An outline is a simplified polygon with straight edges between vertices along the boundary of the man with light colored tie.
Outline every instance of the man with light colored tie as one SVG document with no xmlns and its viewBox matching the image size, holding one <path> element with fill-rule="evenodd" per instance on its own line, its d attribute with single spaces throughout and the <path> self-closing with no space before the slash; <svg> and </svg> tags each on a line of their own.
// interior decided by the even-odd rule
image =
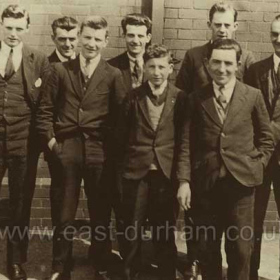
<svg viewBox="0 0 280 280">
<path fill-rule="evenodd" d="M 6 170 L 8 170 L 8 184 L 10 196 L 10 221 L 9 230 L 11 235 L 8 239 L 8 243 L 7 254 L 8 258 L 7 263 L 8 275 L 11 280 L 22 280 L 27 279 L 26 274 L 21 265 L 27 260 L 28 232 L 31 202 L 34 190 L 34 186 L 28 185 L 28 171 L 30 167 L 30 151 L 32 152 L 33 144 L 31 135 L 39 98 L 47 78 L 49 71 L 49 64 L 46 56 L 22 43 L 23 37 L 28 33 L 29 29 L 30 20 L 28 12 L 23 8 L 18 5 L 9 5 L 3 12 L 1 17 L 2 21 L 3 40 L 1 41 L 0 58 L 0 92 L 1 90 L 0 121 L 0 180 L 2 180 Z"/>
<path fill-rule="evenodd" d="M 261 91 L 237 81 L 236 75 L 241 54 L 241 47 L 237 42 L 231 39 L 218 39 L 211 44 L 206 65 L 213 82 L 189 95 L 186 120 L 184 125 L 182 141 L 179 150 L 178 162 L 180 167 L 179 172 L 186 177 L 179 178 L 180 185 L 177 195 L 180 204 L 185 211 L 190 212 L 197 229 L 194 237 L 198 242 L 198 257 L 203 279 L 222 280 L 222 273 L 221 242 L 223 233 L 225 233 L 225 249 L 227 256 L 228 268 L 227 275 L 230 280 L 248 280 L 250 273 L 250 261 L 253 245 L 254 223 L 254 197 L 255 187 L 261 185 L 263 181 L 264 170 L 274 149 L 273 137 L 264 100 Z"/>
<path fill-rule="evenodd" d="M 108 32 L 107 21 L 99 16 L 91 16 L 82 21 L 80 39 L 81 51 L 79 56 L 66 62 L 53 64 L 52 72 L 46 88 L 46 92 L 42 97 L 37 118 L 37 126 L 39 133 L 43 138 L 46 145 L 56 158 L 60 166 L 58 172 L 61 176 L 60 184 L 63 191 L 58 225 L 54 232 L 59 237 L 53 241 L 53 271 L 51 279 L 60 279 L 67 280 L 71 278 L 71 256 L 73 233 L 68 232 L 73 226 L 78 203 L 81 183 L 83 178 L 85 192 L 87 196 L 94 251 L 92 253 L 92 260 L 96 273 L 96 279 L 111 279 L 108 272 L 111 247 L 109 228 L 110 218 L 110 188 L 107 163 L 112 151 L 108 148 L 119 107 L 122 102 L 125 92 L 121 74 L 119 70 L 109 65 L 101 56 L 101 52 L 108 44 Z"/>
</svg>

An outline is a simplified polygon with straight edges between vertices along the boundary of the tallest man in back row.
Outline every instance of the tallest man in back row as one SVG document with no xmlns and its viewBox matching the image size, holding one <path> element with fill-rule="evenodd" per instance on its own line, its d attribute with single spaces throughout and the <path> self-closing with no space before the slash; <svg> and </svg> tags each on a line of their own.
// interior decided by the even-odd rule
<svg viewBox="0 0 280 280">
<path fill-rule="evenodd" d="M 210 41 L 204 45 L 193 48 L 187 51 L 176 81 L 176 86 L 183 90 L 188 94 L 208 84 L 212 79 L 207 69 L 206 64 L 207 55 L 214 40 L 219 39 L 232 39 L 236 30 L 238 29 L 238 24 L 237 19 L 238 13 L 230 4 L 226 4 L 221 2 L 222 3 L 217 3 L 212 6 L 209 12 L 209 17 L 208 26 L 212 33 L 212 36 Z M 253 53 L 242 49 L 242 55 L 238 71 L 236 75 L 238 80 L 243 81 L 243 77 L 246 73 L 250 65 L 254 63 Z"/>
</svg>

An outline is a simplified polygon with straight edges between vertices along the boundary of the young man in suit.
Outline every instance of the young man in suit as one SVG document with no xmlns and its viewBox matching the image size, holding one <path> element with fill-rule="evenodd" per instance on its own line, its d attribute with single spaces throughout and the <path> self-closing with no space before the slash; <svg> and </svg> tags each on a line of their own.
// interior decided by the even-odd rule
<svg viewBox="0 0 280 280">
<path fill-rule="evenodd" d="M 149 17 L 142 14 L 135 13 L 126 15 L 122 20 L 121 24 L 123 32 L 123 36 L 126 43 L 127 50 L 123 53 L 109 60 L 108 63 L 117 68 L 121 71 L 126 89 L 127 92 L 141 85 L 144 80 L 144 73 L 143 69 L 144 65 L 144 61 L 143 57 L 147 44 L 149 44 L 151 39 L 151 31 L 152 23 Z M 112 207 L 114 211 L 116 219 L 118 235 L 118 242 L 120 254 L 123 255 L 122 249 L 123 245 L 123 223 L 120 214 L 120 199 L 118 177 L 112 185 Z"/>
<path fill-rule="evenodd" d="M 12 237 L 8 238 L 7 259 L 7 266 L 9 278 L 13 280 L 22 280 L 27 279 L 26 274 L 22 267 L 27 258 L 28 236 L 28 230 L 32 197 L 33 198 L 34 186 L 28 184 L 28 177 L 30 165 L 30 154 L 32 154 L 33 144 L 33 125 L 38 101 L 49 71 L 49 64 L 46 56 L 35 50 L 30 48 L 22 42 L 23 38 L 29 31 L 30 20 L 28 12 L 23 8 L 18 5 L 9 5 L 3 12 L 1 17 L 2 21 L 3 40 L 1 41 L 0 56 L 0 86 L 1 94 L 0 133 L 1 137 L 0 168 L 0 177 L 2 182 L 5 171 L 8 170 L 8 184 L 10 196 L 10 222 L 9 229 Z"/>
<path fill-rule="evenodd" d="M 158 264 L 158 276 L 161 280 L 165 279 L 172 280 L 176 278 L 175 272 L 176 256 L 177 252 L 174 237 L 174 227 L 176 218 L 175 199 L 176 189 L 174 167 L 176 156 L 176 147 L 184 117 L 185 94 L 167 81 L 168 77 L 173 71 L 172 57 L 169 50 L 164 45 L 152 45 L 147 48 L 145 55 L 145 63 L 144 70 L 148 81 L 139 87 L 131 91 L 125 101 L 118 127 L 118 135 L 123 137 L 119 142 L 119 147 L 122 176 L 122 183 L 121 200 L 124 213 L 122 217 L 124 221 L 126 242 L 124 258 L 125 279 L 136 279 L 138 273 L 141 269 L 141 262 L 139 252 L 141 248 L 141 241 L 144 221 L 147 217 L 151 224 L 154 244 L 156 249 L 156 257 Z"/>
<path fill-rule="evenodd" d="M 208 26 L 212 33 L 212 36 L 210 41 L 204 45 L 193 48 L 187 51 L 176 79 L 176 86 L 183 90 L 188 94 L 189 94 L 197 89 L 202 87 L 211 82 L 211 77 L 207 71 L 206 62 L 207 54 L 210 47 L 214 40 L 219 39 L 232 39 L 234 33 L 238 28 L 237 18 L 238 14 L 236 10 L 229 4 L 220 2 L 213 5 L 209 12 L 209 17 Z M 241 62 L 236 76 L 238 80 L 242 81 L 244 75 L 254 60 L 253 54 L 250 51 L 242 50 Z"/>
<path fill-rule="evenodd" d="M 108 32 L 106 19 L 98 16 L 93 16 L 85 19 L 82 24 L 80 38 L 81 52 L 77 58 L 64 63 L 53 64 L 53 70 L 46 88 L 46 92 L 42 98 L 37 119 L 39 132 L 45 140 L 49 148 L 56 157 L 60 164 L 61 183 L 64 190 L 63 200 L 61 202 L 61 207 L 59 224 L 56 230 L 59 237 L 54 240 L 53 271 L 52 279 L 70 279 L 71 250 L 73 237 L 69 230 L 73 224 L 79 199 L 81 180 L 84 179 L 84 186 L 88 201 L 88 206 L 93 238 L 95 243 L 94 262 L 97 279 L 109 279 L 107 272 L 108 265 L 107 260 L 108 249 L 111 245 L 109 231 L 110 216 L 108 178 L 106 165 L 109 154 L 108 144 L 119 107 L 123 99 L 125 92 L 121 74 L 119 70 L 109 65 L 101 56 L 101 52 L 106 46 L 108 42 Z"/>
<path fill-rule="evenodd" d="M 280 178 L 279 174 L 280 170 L 279 161 L 279 151 L 280 129 L 280 105 L 279 101 L 280 83 L 280 72 L 279 68 L 280 56 L 280 14 L 271 23 L 270 37 L 274 50 L 274 54 L 269 57 L 254 64 L 249 68 L 248 75 L 245 76 L 245 81 L 250 85 L 261 90 L 263 95 L 268 113 L 270 117 L 270 122 L 274 138 L 276 149 L 270 161 L 265 174 L 263 185 L 257 187 L 255 195 L 255 240 L 253 254 L 251 260 L 251 271 L 250 280 L 258 280 L 258 270 L 260 266 L 261 242 L 263 230 L 263 225 L 270 194 L 271 184 L 272 182 L 273 184 L 274 195 L 278 211 L 278 215 L 280 215 Z"/>
<path fill-rule="evenodd" d="M 225 247 L 228 265 L 228 279 L 237 280 L 248 280 L 250 272 L 250 261 L 253 244 L 254 214 L 254 195 L 255 187 L 262 184 L 264 171 L 274 147 L 272 133 L 269 122 L 269 118 L 261 92 L 238 81 L 236 75 L 241 54 L 240 44 L 231 39 L 217 39 L 211 46 L 207 62 L 207 67 L 213 82 L 191 94 L 189 97 L 187 110 L 188 114 L 184 127 L 182 147 L 184 152 L 179 152 L 179 161 L 184 170 L 180 172 L 188 174 L 188 182 L 181 182 L 177 196 L 182 207 L 187 211 L 192 211 L 192 216 L 198 230 L 197 236 L 199 243 L 199 258 L 202 271 L 202 275 L 205 279 L 222 280 L 222 261 L 220 251 L 221 240 L 223 232 L 225 232 Z"/>
<path fill-rule="evenodd" d="M 151 33 L 152 22 L 147 16 L 140 14 L 129 14 L 122 19 L 121 24 L 123 32 L 123 36 L 125 40 L 126 44 L 127 51 L 108 61 L 111 65 L 121 70 L 126 87 L 127 91 L 139 86 L 143 83 L 143 70 L 144 62 L 143 57 L 147 44 L 149 44 L 152 36 Z"/>
</svg>

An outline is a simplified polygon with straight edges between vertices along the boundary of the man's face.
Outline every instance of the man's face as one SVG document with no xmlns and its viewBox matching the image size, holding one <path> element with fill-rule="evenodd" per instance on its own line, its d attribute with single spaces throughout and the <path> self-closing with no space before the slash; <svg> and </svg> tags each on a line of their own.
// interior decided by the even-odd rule
<svg viewBox="0 0 280 280">
<path fill-rule="evenodd" d="M 3 41 L 10 47 L 15 47 L 21 43 L 25 34 L 29 31 L 29 29 L 26 18 L 22 17 L 23 18 L 4 18 L 2 23 L 3 31 Z"/>
<path fill-rule="evenodd" d="M 62 56 L 66 58 L 71 58 L 72 56 L 75 52 L 77 47 L 78 41 L 78 34 L 79 32 L 78 27 L 68 31 L 66 29 L 56 28 L 55 33 L 56 34 L 52 35 L 52 39 L 57 49 Z"/>
<path fill-rule="evenodd" d="M 220 38 L 221 39 L 232 39 L 234 31 L 236 31 L 238 27 L 238 23 L 234 21 L 234 15 L 232 11 L 228 11 L 224 12 L 218 12 L 214 13 L 213 17 L 212 22 L 208 22 L 208 26 L 212 31 L 212 39 L 213 41 Z"/>
<path fill-rule="evenodd" d="M 106 47 L 108 43 L 108 39 L 106 36 L 106 29 L 94 29 L 90 27 L 86 26 L 85 26 L 80 36 L 81 50 L 83 56 L 87 59 L 92 59 L 94 58 L 101 53 L 102 49 Z"/>
<path fill-rule="evenodd" d="M 213 80 L 219 85 L 225 85 L 229 83 L 235 76 L 236 72 L 238 69 L 238 64 L 236 58 L 236 51 L 232 50 L 214 49 L 212 53 L 211 57 L 208 61 L 208 70 Z"/>
<path fill-rule="evenodd" d="M 157 87 L 161 86 L 163 82 L 167 80 L 169 75 L 172 73 L 173 69 L 173 64 L 170 64 L 168 60 L 169 58 L 166 56 L 167 57 L 149 59 L 145 64 L 144 69 L 146 77 L 155 87 Z"/>
<path fill-rule="evenodd" d="M 271 41 L 275 51 L 276 55 L 280 57 L 280 21 L 273 21 L 271 27 Z"/>
<path fill-rule="evenodd" d="M 126 34 L 124 34 L 124 36 L 126 43 L 128 53 L 133 57 L 136 57 L 145 52 L 146 44 L 150 42 L 151 38 L 151 33 L 147 34 L 147 27 L 143 25 L 139 26 L 133 25 L 126 25 Z"/>
</svg>

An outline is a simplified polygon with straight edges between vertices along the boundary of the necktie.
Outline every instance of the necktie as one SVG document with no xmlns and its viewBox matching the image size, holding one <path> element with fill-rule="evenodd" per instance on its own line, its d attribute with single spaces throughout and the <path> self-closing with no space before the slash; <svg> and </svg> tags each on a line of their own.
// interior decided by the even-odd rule
<svg viewBox="0 0 280 280">
<path fill-rule="evenodd" d="M 142 83 L 143 73 L 142 66 L 141 68 L 140 64 L 138 60 L 135 60 L 135 62 L 133 74 L 135 77 L 138 83 L 140 84 Z"/>
<path fill-rule="evenodd" d="M 86 84 L 90 78 L 90 61 L 91 60 L 87 59 L 85 61 L 84 69 L 83 67 L 83 72 Z"/>
<path fill-rule="evenodd" d="M 224 91 L 224 86 L 220 86 L 219 89 L 220 95 L 218 96 L 218 100 L 217 100 L 219 104 L 224 110 L 225 111 L 227 107 L 228 103 L 227 105 L 227 101 L 223 91 Z"/>
<path fill-rule="evenodd" d="M 9 54 L 6 65 L 5 70 L 5 79 L 7 79 L 11 77 L 13 75 L 14 71 L 14 67 L 12 57 L 13 59 L 13 49 L 11 48 L 10 54 Z"/>
</svg>

